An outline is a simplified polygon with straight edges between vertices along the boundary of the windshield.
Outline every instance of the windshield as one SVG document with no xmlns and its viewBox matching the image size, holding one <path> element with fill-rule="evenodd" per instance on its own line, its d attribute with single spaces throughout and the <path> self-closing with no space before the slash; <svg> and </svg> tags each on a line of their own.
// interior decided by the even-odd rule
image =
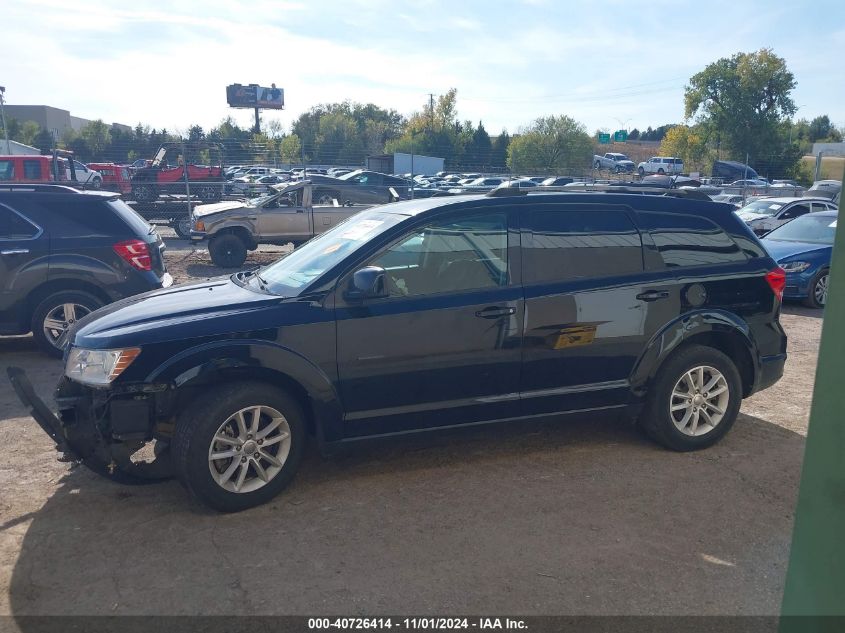
<svg viewBox="0 0 845 633">
<path fill-rule="evenodd" d="M 279 195 L 279 193 L 275 191 L 249 199 L 245 204 L 250 207 L 257 207 L 261 206 L 275 197 Z"/>
<path fill-rule="evenodd" d="M 813 243 L 820 244 L 833 244 L 837 223 L 837 216 L 816 214 L 806 214 L 772 231 L 765 236 L 767 240 Z"/>
<path fill-rule="evenodd" d="M 354 252 L 375 236 L 404 220 L 407 216 L 372 209 L 359 213 L 293 251 L 290 255 L 265 268 L 260 271 L 261 280 L 266 283 L 271 292 L 284 296 L 297 296 L 311 282 Z"/>
<path fill-rule="evenodd" d="M 748 204 L 740 209 L 737 213 L 741 213 L 745 212 L 762 215 L 773 216 L 784 206 L 782 203 L 773 202 L 766 200 L 758 200 Z"/>
<path fill-rule="evenodd" d="M 362 173 L 362 171 L 361 170 L 357 170 L 342 175 L 338 177 L 338 179 L 343 180 L 349 180 Z"/>
</svg>

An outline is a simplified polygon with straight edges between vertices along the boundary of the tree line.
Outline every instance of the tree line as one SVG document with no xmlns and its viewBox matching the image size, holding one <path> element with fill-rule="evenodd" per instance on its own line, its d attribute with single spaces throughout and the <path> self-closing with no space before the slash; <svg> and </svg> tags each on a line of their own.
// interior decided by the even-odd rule
<svg viewBox="0 0 845 633">
<path fill-rule="evenodd" d="M 505 129 L 492 136 L 482 123 L 459 119 L 457 90 L 453 88 L 406 117 L 395 110 L 348 101 L 314 106 L 294 121 L 288 131 L 277 121 L 268 122 L 261 133 L 238 125 L 230 116 L 208 131 L 195 124 L 180 134 L 139 124 L 133 129 L 92 121 L 78 131 L 68 130 L 59 140 L 33 122 L 8 121 L 9 137 L 47 152 L 55 146 L 72 150 L 80 160 L 124 162 L 152 157 L 162 142 L 180 139 L 215 141 L 225 146 L 227 163 L 269 163 L 361 165 L 369 155 L 402 152 L 444 157 L 449 168 L 479 171 L 553 172 L 578 174 L 589 170 L 593 152 L 604 151 L 581 123 L 564 114 L 541 117 L 511 134 Z M 628 140 L 660 141 L 660 154 L 683 157 L 687 170 L 708 173 L 714 159 L 747 160 L 759 173 L 771 177 L 808 178 L 801 170 L 801 157 L 809 152 L 813 141 L 842 141 L 843 133 L 825 114 L 810 120 L 793 118 L 797 109 L 790 95 L 797 84 L 785 61 L 768 48 L 716 60 L 691 77 L 684 93 L 685 120 L 681 123 L 630 130 Z"/>
</svg>

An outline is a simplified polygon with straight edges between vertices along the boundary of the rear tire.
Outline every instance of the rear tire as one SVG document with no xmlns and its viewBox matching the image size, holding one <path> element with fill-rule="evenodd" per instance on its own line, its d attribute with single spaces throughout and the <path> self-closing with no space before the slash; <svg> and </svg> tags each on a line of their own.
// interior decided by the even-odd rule
<svg viewBox="0 0 845 633">
<path fill-rule="evenodd" d="M 304 451 L 306 439 L 304 414 L 297 401 L 284 391 L 260 382 L 239 382 L 211 389 L 205 398 L 197 399 L 179 415 L 171 447 L 174 472 L 187 489 L 204 504 L 220 512 L 236 512 L 268 502 L 289 485 L 298 469 Z"/>
<path fill-rule="evenodd" d="M 640 167 L 639 166 L 638 171 L 640 177 L 643 177 L 645 173 L 645 172 L 644 168 Z"/>
<path fill-rule="evenodd" d="M 63 352 L 63 347 L 58 346 L 60 337 L 73 323 L 102 306 L 103 302 L 95 296 L 86 292 L 73 290 L 57 292 L 46 297 L 37 305 L 33 313 L 31 324 L 31 330 L 36 343 L 46 354 L 61 359 Z"/>
<path fill-rule="evenodd" d="M 601 170 L 601 164 L 599 161 L 595 161 L 594 166 L 595 169 L 597 170 Z"/>
<path fill-rule="evenodd" d="M 810 282 L 807 296 L 804 300 L 804 304 L 812 308 L 819 309 L 823 309 L 826 304 L 829 279 L 829 270 L 825 269 L 819 271 Z"/>
<path fill-rule="evenodd" d="M 639 419 L 640 426 L 652 439 L 668 448 L 678 451 L 689 451 L 709 447 L 721 439 L 732 427 L 738 414 L 742 398 L 742 382 L 738 371 L 732 360 L 723 353 L 713 348 L 697 345 L 692 345 L 682 348 L 669 357 L 659 369 L 649 389 L 646 406 Z M 684 397 L 689 391 L 689 398 Z"/>
<path fill-rule="evenodd" d="M 213 263 L 222 268 L 236 268 L 242 266 L 246 259 L 247 255 L 247 248 L 242 239 L 236 235 L 231 233 L 220 235 L 216 235 L 210 239 L 208 248 Z"/>
</svg>

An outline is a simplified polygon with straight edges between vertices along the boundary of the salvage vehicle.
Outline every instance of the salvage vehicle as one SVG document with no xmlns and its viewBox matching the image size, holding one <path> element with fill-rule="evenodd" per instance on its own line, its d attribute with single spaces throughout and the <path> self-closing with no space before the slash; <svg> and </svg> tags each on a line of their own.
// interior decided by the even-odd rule
<svg viewBox="0 0 845 633">
<path fill-rule="evenodd" d="M 176 476 L 200 501 L 220 511 L 238 511 L 269 501 L 291 482 L 311 433 L 324 453 L 364 438 L 495 422 L 510 424 L 548 416 L 610 414 L 634 418 L 649 436 L 672 450 L 687 451 L 710 447 L 731 429 L 743 399 L 775 383 L 783 375 L 787 339 L 778 320 L 786 276 L 728 205 L 667 196 L 601 192 L 537 194 L 512 189 L 481 195 L 414 200 L 363 210 L 274 263 L 259 269 L 150 293 L 107 306 L 75 324 L 69 331 L 64 373 L 57 390 L 58 417 L 35 394 L 22 369 L 8 369 L 15 391 L 66 457 L 119 482 Z M 151 442 L 151 461 L 131 457 Z"/>
<path fill-rule="evenodd" d="M 402 178 L 367 170 L 357 170 L 343 175 L 337 178 L 330 176 L 315 173 L 309 168 L 305 177 L 312 182 L 314 199 L 318 204 L 329 205 L 335 200 L 344 205 L 353 204 L 363 204 L 372 205 L 390 202 L 396 199 L 409 199 L 410 182 Z"/>
<path fill-rule="evenodd" d="M 223 144 L 205 141 L 195 141 L 190 143 L 173 142 L 163 143 L 149 166 L 136 169 L 131 179 L 131 195 L 134 200 L 142 203 L 155 201 L 163 194 L 186 195 L 186 183 L 190 190 L 191 197 L 195 197 L 205 202 L 210 202 L 222 199 L 224 181 L 223 170 Z M 195 163 L 200 160 L 210 162 L 209 166 Z"/>
<path fill-rule="evenodd" d="M 213 264 L 225 268 L 241 267 L 245 261 L 248 252 L 256 249 L 259 244 L 284 244 L 292 243 L 295 247 L 336 225 L 352 215 L 368 207 L 334 206 L 322 206 L 315 209 L 312 203 L 312 184 L 309 180 L 270 186 L 271 192 L 245 201 L 232 201 L 198 206 L 193 209 L 193 224 L 190 234 L 191 240 L 198 243 L 208 239 L 208 248 Z"/>
<path fill-rule="evenodd" d="M 131 180 L 130 167 L 123 165 L 118 165 L 114 163 L 89 163 L 88 167 L 101 175 L 102 179 L 101 187 L 106 190 L 113 191 L 123 194 L 127 194 L 131 192 Z"/>
<path fill-rule="evenodd" d="M 602 155 L 594 155 L 593 160 L 593 165 L 596 170 L 609 170 L 618 173 L 632 173 L 634 170 L 634 164 L 626 154 L 609 152 Z"/>
<path fill-rule="evenodd" d="M 72 324 L 105 304 L 133 295 L 168 286 L 173 282 L 163 262 L 164 243 L 154 230 L 113 193 L 84 192 L 62 185 L 2 185 L 0 189 L 0 335 L 32 333 L 39 348 L 51 355 L 61 357 L 63 336 Z"/>
</svg>

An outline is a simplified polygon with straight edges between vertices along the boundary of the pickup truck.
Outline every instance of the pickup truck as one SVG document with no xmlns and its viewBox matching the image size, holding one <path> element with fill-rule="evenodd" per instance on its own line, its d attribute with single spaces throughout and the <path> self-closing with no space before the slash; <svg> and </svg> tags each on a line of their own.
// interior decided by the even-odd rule
<svg viewBox="0 0 845 633">
<path fill-rule="evenodd" d="M 626 155 L 619 153 L 607 153 L 602 156 L 594 155 L 593 163 L 596 170 L 610 170 L 616 173 L 630 173 L 634 171 L 634 163 Z"/>
<path fill-rule="evenodd" d="M 271 186 L 270 192 L 248 200 L 199 205 L 193 209 L 193 222 L 189 237 L 195 244 L 206 240 L 213 264 L 225 268 L 240 267 L 246 259 L 247 252 L 256 249 L 260 243 L 284 245 L 291 242 L 295 247 L 332 227 L 369 206 L 319 206 L 315 208 L 312 202 L 312 182 L 305 180 Z"/>
</svg>

